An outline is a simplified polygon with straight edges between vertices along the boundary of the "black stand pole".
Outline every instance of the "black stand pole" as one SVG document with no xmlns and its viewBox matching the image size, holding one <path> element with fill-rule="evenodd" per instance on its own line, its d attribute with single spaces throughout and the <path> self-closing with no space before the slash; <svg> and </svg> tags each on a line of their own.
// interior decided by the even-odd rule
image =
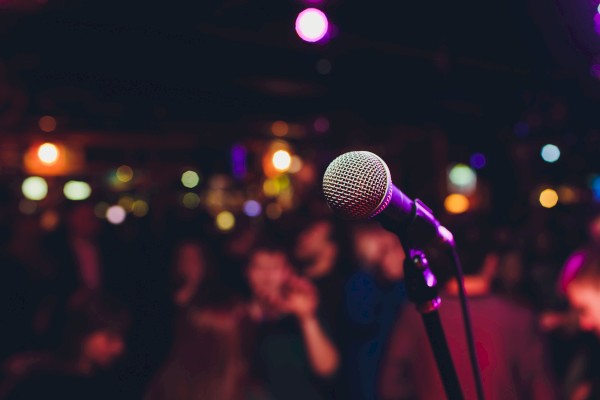
<svg viewBox="0 0 600 400">
<path fill-rule="evenodd" d="M 408 297 L 414 303 L 421 314 L 429 339 L 448 400 L 463 400 L 464 398 L 449 350 L 438 312 L 441 300 L 438 294 L 437 281 L 428 266 L 428 262 L 423 252 L 419 250 L 413 249 L 408 251 L 404 266 L 405 280 Z"/>
</svg>

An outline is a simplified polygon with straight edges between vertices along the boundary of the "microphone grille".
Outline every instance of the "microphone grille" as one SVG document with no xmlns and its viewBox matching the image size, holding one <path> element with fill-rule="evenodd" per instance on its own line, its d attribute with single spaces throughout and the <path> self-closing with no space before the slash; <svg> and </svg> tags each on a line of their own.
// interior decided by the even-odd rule
<svg viewBox="0 0 600 400">
<path fill-rule="evenodd" d="M 339 156 L 331 162 L 324 173 L 323 182 L 323 191 L 329 207 L 336 212 L 349 219 L 360 219 L 373 217 L 385 209 L 391 200 L 392 190 L 391 179 L 389 169 L 383 160 L 375 154 L 365 151 L 346 152 Z"/>
</svg>

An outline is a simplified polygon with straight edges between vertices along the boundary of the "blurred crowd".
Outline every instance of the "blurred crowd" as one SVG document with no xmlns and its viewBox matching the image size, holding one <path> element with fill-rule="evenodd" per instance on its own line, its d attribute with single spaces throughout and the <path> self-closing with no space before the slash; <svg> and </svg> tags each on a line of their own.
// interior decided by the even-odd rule
<svg viewBox="0 0 600 400">
<path fill-rule="evenodd" d="M 249 222 L 229 235 L 214 233 L 202 219 L 183 219 L 175 215 L 158 233 L 141 221 L 114 227 L 95 216 L 92 202 L 65 203 L 59 228 L 49 232 L 41 230 L 36 216 L 2 217 L 1 269 L 3 338 L 0 344 L 1 369 L 0 399 L 58 398 L 176 400 L 437 399 L 444 398 L 443 388 L 422 322 L 413 304 L 407 298 L 403 272 L 405 250 L 398 237 L 372 221 L 348 222 L 322 211 L 300 209 L 275 221 Z M 590 221 L 588 239 L 565 260 L 562 274 L 544 274 L 544 259 L 531 259 L 527 242 L 519 241 L 520 233 L 499 223 L 492 226 L 482 220 L 447 226 L 454 232 L 463 266 L 478 360 L 487 399 L 597 399 L 596 365 L 600 327 L 600 285 L 600 258 L 595 255 L 596 222 Z M 427 253 L 441 292 L 440 316 L 459 378 L 467 399 L 476 398 L 455 278 L 445 255 L 432 247 Z"/>
</svg>

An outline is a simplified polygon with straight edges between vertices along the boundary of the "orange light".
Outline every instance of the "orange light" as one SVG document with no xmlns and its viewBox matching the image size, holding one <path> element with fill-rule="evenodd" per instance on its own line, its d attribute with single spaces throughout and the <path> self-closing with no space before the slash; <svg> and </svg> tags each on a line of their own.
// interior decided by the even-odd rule
<svg viewBox="0 0 600 400">
<path fill-rule="evenodd" d="M 444 201 L 444 206 L 447 211 L 452 214 L 460 214 L 465 212 L 469 209 L 470 205 L 469 199 L 463 194 L 454 193 L 447 196 Z"/>
<path fill-rule="evenodd" d="M 274 121 L 271 126 L 271 130 L 274 136 L 282 137 L 287 135 L 289 131 L 289 127 L 287 123 L 283 121 Z"/>
<path fill-rule="evenodd" d="M 56 176 L 67 175 L 83 171 L 85 166 L 83 151 L 76 147 L 67 147 L 60 143 L 39 142 L 31 145 L 23 156 L 23 165 L 26 173 L 33 175 L 44 176 Z"/>
<path fill-rule="evenodd" d="M 54 117 L 50 116 L 44 116 L 42 117 L 41 117 L 38 123 L 40 129 L 45 132 L 51 132 L 55 130 L 57 125 L 56 120 Z"/>
</svg>

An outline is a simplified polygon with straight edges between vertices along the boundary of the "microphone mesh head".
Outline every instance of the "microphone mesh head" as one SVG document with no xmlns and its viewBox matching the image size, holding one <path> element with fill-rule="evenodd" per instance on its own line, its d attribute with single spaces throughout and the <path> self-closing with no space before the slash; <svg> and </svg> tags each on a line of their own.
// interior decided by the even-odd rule
<svg viewBox="0 0 600 400">
<path fill-rule="evenodd" d="M 373 153 L 365 151 L 355 151 L 342 154 L 332 161 L 326 169 L 323 179 L 323 191 L 329 207 L 337 213 L 349 219 L 360 219 L 373 217 L 385 209 L 391 200 L 392 188 L 390 173 L 388 167 L 382 159 Z"/>
</svg>

